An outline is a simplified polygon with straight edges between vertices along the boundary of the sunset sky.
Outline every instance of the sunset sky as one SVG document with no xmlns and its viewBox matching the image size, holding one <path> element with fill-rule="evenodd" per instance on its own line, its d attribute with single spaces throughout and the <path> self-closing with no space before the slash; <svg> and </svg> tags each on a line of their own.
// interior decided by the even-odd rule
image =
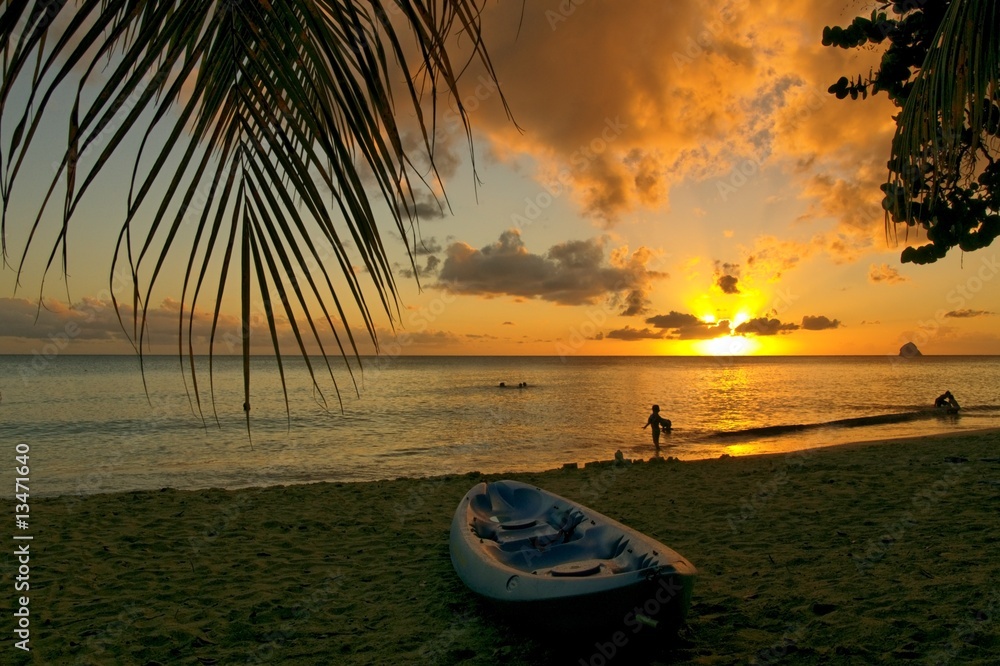
<svg viewBox="0 0 1000 666">
<path fill-rule="evenodd" d="M 409 354 L 645 355 L 650 354 L 894 354 L 909 340 L 927 354 L 1000 354 L 1000 246 L 965 255 L 957 251 L 933 265 L 917 266 L 898 262 L 906 238 L 886 239 L 879 186 L 885 177 L 894 109 L 883 94 L 864 101 L 837 100 L 825 90 L 842 75 L 867 74 L 881 51 L 828 49 L 820 44 L 822 29 L 871 11 L 873 4 L 735 0 L 721 3 L 588 0 L 530 0 L 519 2 L 488 2 L 483 20 L 486 41 L 514 121 L 507 117 L 495 86 L 475 68 L 465 73 L 462 94 L 473 128 L 478 185 L 473 177 L 468 143 L 447 106 L 442 114 L 437 158 L 451 210 L 439 211 L 424 192 L 417 256 L 419 290 L 401 241 L 389 230 L 389 251 L 399 265 L 400 315 L 393 334 L 387 316 L 376 316 L 383 352 Z M 8 266 L 0 274 L 0 353 L 116 353 L 130 350 L 107 298 L 111 254 L 124 213 L 129 162 L 101 181 L 70 235 L 69 279 L 64 281 L 57 263 L 45 279 L 43 310 L 38 308 L 41 279 L 55 229 L 30 252 L 20 286 L 15 291 L 15 271 L 41 190 L 28 183 L 15 194 L 8 219 Z M 155 353 L 172 353 L 183 258 L 177 258 L 177 278 L 163 278 L 152 316 Z M 37 159 L 38 181 L 47 185 L 53 155 Z M 228 302 L 225 325 L 238 329 L 238 304 Z M 53 152 L 66 133 L 62 124 L 53 130 Z M 218 353 L 239 352 L 222 344 Z"/>
</svg>

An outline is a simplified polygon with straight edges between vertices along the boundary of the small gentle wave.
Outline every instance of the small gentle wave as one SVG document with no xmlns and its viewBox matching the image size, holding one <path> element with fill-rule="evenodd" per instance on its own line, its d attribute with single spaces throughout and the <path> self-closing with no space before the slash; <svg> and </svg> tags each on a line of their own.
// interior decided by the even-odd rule
<svg viewBox="0 0 1000 666">
<path fill-rule="evenodd" d="M 820 422 L 763 426 L 713 432 L 710 437 L 721 438 L 771 436 L 822 428 L 851 428 L 901 423 L 915 420 L 936 418 L 954 421 L 962 417 L 962 412 L 974 412 L 986 414 L 1000 411 L 1000 406 L 988 405 L 980 405 L 962 409 L 960 413 L 950 413 L 942 409 L 934 408 L 924 408 L 911 411 L 887 413 L 831 420 Z"/>
</svg>

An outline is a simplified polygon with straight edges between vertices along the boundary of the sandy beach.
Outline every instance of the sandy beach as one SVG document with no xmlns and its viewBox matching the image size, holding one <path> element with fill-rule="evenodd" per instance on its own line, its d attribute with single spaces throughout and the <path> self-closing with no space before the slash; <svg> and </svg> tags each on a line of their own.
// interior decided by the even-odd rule
<svg viewBox="0 0 1000 666">
<path fill-rule="evenodd" d="M 15 648 L 9 630 L 3 662 L 62 664 L 225 664 L 238 663 L 395 664 L 698 663 L 867 663 L 917 660 L 924 663 L 997 663 L 1000 642 L 1000 435 L 984 432 L 969 435 L 862 443 L 790 454 L 685 462 L 662 460 L 617 466 L 605 463 L 531 474 L 464 475 L 367 483 L 330 483 L 232 491 L 161 491 L 32 500 L 29 592 L 21 593 L 30 599 L 30 654 Z M 700 569 L 688 623 L 670 644 L 624 646 L 610 655 L 606 636 L 579 636 L 575 644 L 549 642 L 497 621 L 462 584 L 451 567 L 448 551 L 449 521 L 458 502 L 474 482 L 514 477 L 576 500 L 659 539 L 690 559 Z M 17 571 L 16 556 L 7 548 L 4 571 Z"/>
</svg>

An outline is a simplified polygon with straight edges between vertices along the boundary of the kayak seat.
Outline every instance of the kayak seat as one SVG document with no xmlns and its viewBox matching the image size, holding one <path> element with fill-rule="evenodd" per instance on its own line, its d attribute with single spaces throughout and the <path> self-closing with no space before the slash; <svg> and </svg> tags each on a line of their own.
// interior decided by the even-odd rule
<svg viewBox="0 0 1000 666">
<path fill-rule="evenodd" d="M 540 491 L 534 488 L 522 487 L 513 487 L 502 481 L 485 484 L 484 492 L 476 493 L 472 507 L 477 513 L 488 519 L 494 519 L 499 523 L 514 522 L 535 518 L 543 511 L 544 499 Z"/>
<path fill-rule="evenodd" d="M 588 523 L 568 537 L 554 530 L 548 534 L 551 541 L 539 548 L 545 537 L 518 540 L 498 543 L 498 548 L 491 553 L 496 559 L 512 567 L 541 574 L 566 575 L 566 571 L 578 571 L 579 563 L 586 562 L 590 563 L 585 569 L 588 575 L 599 573 L 594 567 L 593 562 L 604 562 L 602 570 L 614 573 L 622 571 L 637 570 L 639 562 L 629 551 L 629 540 L 607 526 L 593 526 Z"/>
</svg>

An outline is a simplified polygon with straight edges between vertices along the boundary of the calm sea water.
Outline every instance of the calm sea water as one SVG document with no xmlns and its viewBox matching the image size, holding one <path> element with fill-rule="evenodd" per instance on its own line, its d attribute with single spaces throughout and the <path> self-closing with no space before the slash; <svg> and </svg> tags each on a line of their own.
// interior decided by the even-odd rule
<svg viewBox="0 0 1000 666">
<path fill-rule="evenodd" d="M 54 357 L 0 356 L 0 442 L 9 461 L 0 467 L 5 493 L 12 493 L 15 444 L 30 446 L 31 492 L 38 495 L 79 494 L 138 489 L 260 486 L 328 480 L 368 480 L 449 473 L 545 470 L 567 463 L 611 459 L 618 449 L 628 458 L 653 456 L 650 431 L 641 429 L 654 402 L 676 428 L 661 440 L 662 455 L 688 459 L 797 450 L 863 440 L 1000 427 L 1000 357 L 752 357 L 732 359 L 680 357 L 397 357 L 366 360 L 363 373 L 354 368 L 357 391 L 342 361 L 333 365 L 343 404 L 342 410 L 329 374 L 319 375 L 320 393 L 311 385 L 301 359 L 285 363 L 290 418 L 286 413 L 280 378 L 273 359 L 253 359 L 251 436 L 243 419 L 242 360 L 228 357 L 214 359 L 214 409 L 210 398 L 207 358 L 199 361 L 197 377 L 202 394 L 201 411 L 189 393 L 192 383 L 175 357 L 152 357 L 145 360 L 145 386 L 135 357 Z M 960 417 L 932 416 L 882 425 L 812 427 L 784 432 L 756 429 L 925 410 L 947 388 L 964 406 Z"/>
</svg>

